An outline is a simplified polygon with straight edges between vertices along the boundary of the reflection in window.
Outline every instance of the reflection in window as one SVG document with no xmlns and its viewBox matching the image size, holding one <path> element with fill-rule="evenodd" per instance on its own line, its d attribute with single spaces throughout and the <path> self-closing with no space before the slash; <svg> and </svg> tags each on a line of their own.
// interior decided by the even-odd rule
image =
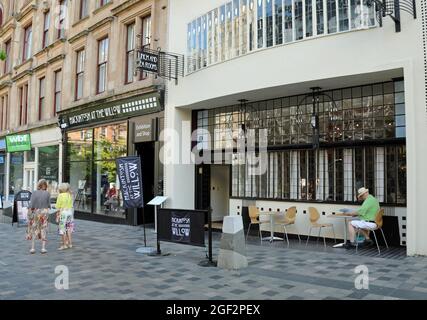
<svg viewBox="0 0 427 320">
<path fill-rule="evenodd" d="M 324 13 L 323 0 L 316 0 L 316 10 L 317 28 L 317 34 L 319 35 L 324 33 Z"/>
<path fill-rule="evenodd" d="M 289 42 L 293 41 L 293 37 L 294 33 L 293 28 L 292 7 L 292 0 L 284 0 L 284 38 L 285 42 Z"/>
<path fill-rule="evenodd" d="M 232 30 L 233 24 L 232 26 L 233 17 L 232 6 L 232 2 L 231 2 L 226 5 L 226 43 L 227 41 L 226 50 L 226 58 L 227 60 L 232 58 L 233 50 L 233 39 Z"/>
<path fill-rule="evenodd" d="M 273 46 L 273 0 L 266 0 L 266 43 L 267 47 L 269 47 Z"/>
<path fill-rule="evenodd" d="M 233 39 L 234 45 L 234 51 L 233 56 L 235 57 L 240 55 L 241 46 L 240 39 L 240 27 L 239 29 L 240 23 L 240 13 L 239 0 L 234 0 L 233 3 L 233 27 L 234 41 Z M 230 49 L 233 50 L 233 47 Z"/>
<path fill-rule="evenodd" d="M 333 33 L 337 32 L 337 25 L 336 6 L 336 0 L 327 0 L 327 13 L 328 23 L 327 28 L 328 26 L 328 33 Z"/>
<path fill-rule="evenodd" d="M 209 12 L 207 16 L 207 47 L 208 52 L 207 61 L 208 65 L 214 63 L 213 50 L 214 52 L 214 43 L 213 30 L 215 30 L 213 26 L 213 12 Z"/>
<path fill-rule="evenodd" d="M 203 16 L 202 18 L 201 25 L 202 23 L 201 30 L 201 61 L 202 67 L 206 67 L 207 65 L 207 20 L 207 16 Z"/>
<path fill-rule="evenodd" d="M 275 10 L 274 8 L 275 16 L 275 44 L 278 45 L 283 43 L 283 9 L 282 0 L 275 0 Z"/>
<path fill-rule="evenodd" d="M 256 33 L 257 31 L 255 26 L 256 24 L 255 16 L 254 1 L 256 0 L 249 0 L 249 5 L 248 20 L 249 30 L 248 28 L 249 36 L 249 51 L 250 51 L 254 50 L 255 46 Z"/>
<path fill-rule="evenodd" d="M 248 14 L 247 0 L 241 0 L 240 3 L 240 19 L 239 26 L 241 29 L 241 33 L 240 46 L 241 54 L 246 54 L 248 50 L 247 45 L 248 47 L 248 23 L 247 12 Z"/>
<path fill-rule="evenodd" d="M 262 48 L 264 45 L 263 40 L 264 42 L 263 32 L 264 34 L 264 20 L 263 13 L 264 15 L 263 4 L 263 0 L 258 0 L 257 7 L 257 46 L 258 48 Z"/>
<path fill-rule="evenodd" d="M 203 49 L 202 46 L 202 33 L 201 18 L 199 18 L 197 19 L 196 30 L 196 53 L 197 63 L 196 65 L 199 70 L 202 66 Z"/>
<path fill-rule="evenodd" d="M 219 25 L 219 29 L 220 37 L 219 35 L 220 41 L 220 57 L 219 61 L 223 61 L 225 60 L 226 40 L 226 29 L 225 22 L 226 16 L 225 18 L 226 13 L 225 6 L 223 6 L 220 8 Z"/>
<path fill-rule="evenodd" d="M 59 145 L 54 145 L 56 146 L 39 147 L 39 156 L 38 175 L 39 179 L 45 179 L 48 183 L 48 190 L 52 197 L 56 197 L 58 193 L 59 164 Z"/>
<path fill-rule="evenodd" d="M 305 32 L 305 36 L 308 37 L 312 36 L 313 34 L 313 13 L 312 11 L 313 9 L 311 0 L 309 1 L 306 0 L 305 3 L 305 28 L 306 28 Z"/>
<path fill-rule="evenodd" d="M 303 39 L 304 34 L 303 33 L 303 1 L 301 0 L 295 0 L 294 2 L 294 6 L 295 10 L 294 10 L 295 30 L 295 39 L 298 40 Z"/>
<path fill-rule="evenodd" d="M 216 63 L 219 61 L 219 50 L 220 38 L 219 19 L 218 9 L 215 9 L 213 12 L 213 37 L 214 41 L 213 50 L 213 62 Z"/>
<path fill-rule="evenodd" d="M 339 31 L 345 31 L 349 29 L 348 7 L 348 0 L 338 0 L 339 20 Z"/>
</svg>

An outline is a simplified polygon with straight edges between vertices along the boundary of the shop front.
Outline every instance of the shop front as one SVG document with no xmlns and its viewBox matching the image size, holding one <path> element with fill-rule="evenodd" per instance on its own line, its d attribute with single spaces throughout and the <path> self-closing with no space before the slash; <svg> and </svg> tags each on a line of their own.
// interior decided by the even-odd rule
<svg viewBox="0 0 427 320">
<path fill-rule="evenodd" d="M 116 159 L 136 154 L 141 155 L 143 166 L 143 173 L 144 203 L 148 202 L 155 189 L 154 184 L 155 172 L 154 168 L 158 168 L 156 153 L 154 152 L 157 138 L 157 131 L 149 134 L 149 137 L 145 137 L 143 143 L 140 138 L 135 139 L 135 128 L 139 129 L 138 122 L 159 123 L 159 118 L 163 117 L 160 95 L 156 92 L 143 95 L 125 99 L 101 103 L 77 110 L 68 110 L 60 115 L 60 123 L 66 143 L 64 153 L 64 180 L 70 183 L 74 198 L 74 206 L 77 218 L 114 223 L 136 225 L 142 223 L 143 209 L 137 210 L 124 209 L 119 180 L 116 171 Z"/>
<path fill-rule="evenodd" d="M 27 133 L 22 133 L 12 134 L 5 137 L 3 148 L 0 142 L 0 193 L 7 204 L 11 204 L 15 195 L 22 190 L 27 190 L 31 191 L 35 190 L 38 179 L 45 179 L 48 183 L 48 189 L 54 202 L 58 192 L 58 187 L 62 174 L 60 169 L 62 164 L 60 155 L 62 151 L 62 138 L 60 130 L 56 127 L 51 127 L 32 131 Z"/>
</svg>

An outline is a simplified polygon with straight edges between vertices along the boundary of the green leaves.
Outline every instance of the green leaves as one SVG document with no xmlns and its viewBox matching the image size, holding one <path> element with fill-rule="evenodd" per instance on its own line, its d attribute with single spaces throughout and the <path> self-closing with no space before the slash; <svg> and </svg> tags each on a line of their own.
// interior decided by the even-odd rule
<svg viewBox="0 0 427 320">
<path fill-rule="evenodd" d="M 7 55 L 5 51 L 4 50 L 0 50 L 0 59 L 1 61 L 5 61 L 7 57 Z"/>
</svg>

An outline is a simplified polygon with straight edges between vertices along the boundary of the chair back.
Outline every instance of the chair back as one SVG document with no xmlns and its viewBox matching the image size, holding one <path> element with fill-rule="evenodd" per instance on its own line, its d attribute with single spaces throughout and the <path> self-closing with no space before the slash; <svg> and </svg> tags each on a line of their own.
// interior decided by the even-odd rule
<svg viewBox="0 0 427 320">
<path fill-rule="evenodd" d="M 383 224 L 383 220 L 384 210 L 382 207 L 377 213 L 375 218 L 375 222 L 377 226 L 377 228 L 382 228 Z"/>
<path fill-rule="evenodd" d="M 289 208 L 288 209 L 285 215 L 285 221 L 290 224 L 294 224 L 295 223 L 297 210 L 295 206 Z"/>
<path fill-rule="evenodd" d="M 248 207 L 249 213 L 249 217 L 251 221 L 251 223 L 256 223 L 258 222 L 259 214 L 260 216 L 258 208 L 255 206 L 250 206 Z"/>
<path fill-rule="evenodd" d="M 308 208 L 309 212 L 309 218 L 311 223 L 315 223 L 319 220 L 320 216 L 320 215 L 317 209 L 313 207 L 310 207 Z"/>
</svg>

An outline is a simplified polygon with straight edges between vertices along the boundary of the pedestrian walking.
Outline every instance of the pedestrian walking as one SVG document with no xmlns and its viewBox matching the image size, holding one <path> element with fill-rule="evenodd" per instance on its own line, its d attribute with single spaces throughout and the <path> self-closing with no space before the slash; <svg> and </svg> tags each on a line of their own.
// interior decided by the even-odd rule
<svg viewBox="0 0 427 320">
<path fill-rule="evenodd" d="M 50 205 L 50 194 L 47 190 L 48 185 L 46 180 L 42 179 L 37 182 L 37 190 L 33 192 L 31 198 L 29 206 L 28 220 L 27 235 L 27 239 L 31 241 L 31 246 L 30 253 L 33 254 L 35 253 L 35 239 L 41 240 L 42 246 L 41 253 L 43 254 L 47 253 L 46 246 L 47 239 L 46 237 L 48 224 L 48 220 Z"/>
<path fill-rule="evenodd" d="M 56 204 L 56 209 L 58 210 L 57 215 L 58 228 L 58 232 L 61 237 L 62 243 L 58 250 L 63 250 L 67 249 L 72 248 L 72 234 L 74 231 L 74 212 L 70 186 L 68 183 L 61 183 L 58 188 L 59 192 Z"/>
</svg>

